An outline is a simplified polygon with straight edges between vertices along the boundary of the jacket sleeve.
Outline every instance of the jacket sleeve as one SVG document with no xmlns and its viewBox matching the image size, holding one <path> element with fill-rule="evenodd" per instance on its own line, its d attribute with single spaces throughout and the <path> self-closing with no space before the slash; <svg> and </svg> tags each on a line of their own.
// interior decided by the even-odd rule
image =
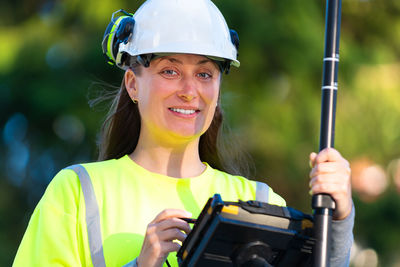
<svg viewBox="0 0 400 267">
<path fill-rule="evenodd" d="M 330 266 L 333 267 L 344 267 L 350 265 L 350 252 L 353 242 L 353 230 L 355 215 L 355 209 L 353 204 L 352 210 L 349 216 L 342 220 L 338 221 L 333 220 L 332 223 L 331 235 L 332 239 L 331 249 Z"/>
<path fill-rule="evenodd" d="M 32 214 L 30 221 L 14 260 L 13 266 L 52 266 L 56 265 L 69 266 L 87 266 L 85 258 L 81 251 L 84 251 L 85 241 L 81 238 L 83 229 L 79 225 L 79 220 L 81 211 L 79 210 L 80 192 L 79 183 L 77 177 L 69 170 L 62 170 L 52 181 L 47 188 L 45 193 Z"/>
</svg>

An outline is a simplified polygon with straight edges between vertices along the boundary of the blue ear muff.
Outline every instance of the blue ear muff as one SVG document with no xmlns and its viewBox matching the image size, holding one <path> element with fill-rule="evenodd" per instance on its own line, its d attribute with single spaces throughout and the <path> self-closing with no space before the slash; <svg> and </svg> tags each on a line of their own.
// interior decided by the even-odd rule
<svg viewBox="0 0 400 267">
<path fill-rule="evenodd" d="M 239 48 L 239 38 L 238 34 L 235 30 L 231 29 L 230 30 L 230 36 L 232 44 L 235 46 L 237 53 L 237 57 L 239 56 L 239 52 L 238 54 Z M 229 74 L 230 70 L 231 62 L 231 60 L 227 60 L 223 61 L 220 61 L 216 63 L 219 65 L 221 72 L 224 72 L 225 74 Z"/>
<path fill-rule="evenodd" d="M 230 33 L 231 41 L 235 47 L 237 52 L 237 56 L 239 55 L 238 50 L 239 52 L 239 38 L 238 34 L 235 30 L 231 29 L 230 28 Z"/>
<path fill-rule="evenodd" d="M 102 47 L 103 53 L 106 59 L 109 64 L 114 65 L 115 63 L 119 48 L 120 43 L 127 43 L 130 37 L 133 33 L 135 22 L 133 15 L 121 9 L 113 13 L 112 16 L 111 21 L 108 25 L 104 34 L 103 38 Z M 122 12 L 125 15 L 120 17 L 114 18 L 115 14 Z"/>
</svg>

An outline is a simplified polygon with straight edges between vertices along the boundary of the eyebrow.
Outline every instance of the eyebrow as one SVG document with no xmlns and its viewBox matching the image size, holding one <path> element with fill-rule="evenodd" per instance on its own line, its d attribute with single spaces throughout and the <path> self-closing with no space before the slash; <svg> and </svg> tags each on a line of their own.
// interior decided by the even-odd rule
<svg viewBox="0 0 400 267">
<path fill-rule="evenodd" d="M 173 63 L 183 64 L 183 62 L 175 58 L 171 57 L 164 57 L 159 61 L 166 60 L 167 60 Z M 205 64 L 209 62 L 213 63 L 212 62 L 212 60 L 207 58 L 205 59 L 203 59 L 197 62 L 196 65 L 200 65 Z"/>
</svg>

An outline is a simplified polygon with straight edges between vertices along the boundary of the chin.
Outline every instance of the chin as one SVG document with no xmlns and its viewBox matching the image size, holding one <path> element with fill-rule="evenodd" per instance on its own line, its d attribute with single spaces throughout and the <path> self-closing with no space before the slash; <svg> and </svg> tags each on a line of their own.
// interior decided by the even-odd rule
<svg viewBox="0 0 400 267">
<path fill-rule="evenodd" d="M 170 131 L 176 138 L 189 139 L 195 139 L 200 137 L 205 131 L 193 129 L 194 128 L 188 129 L 184 129 L 180 128 L 182 129 L 170 129 Z"/>
</svg>

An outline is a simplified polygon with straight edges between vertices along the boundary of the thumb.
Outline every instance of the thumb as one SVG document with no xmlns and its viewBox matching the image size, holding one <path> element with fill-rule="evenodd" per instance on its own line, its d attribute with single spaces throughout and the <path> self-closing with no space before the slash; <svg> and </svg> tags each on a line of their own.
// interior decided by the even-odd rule
<svg viewBox="0 0 400 267">
<path fill-rule="evenodd" d="M 310 168 L 313 168 L 315 165 L 315 160 L 317 156 L 317 153 L 313 152 L 311 154 L 310 152 L 309 160 L 309 164 Z"/>
</svg>

